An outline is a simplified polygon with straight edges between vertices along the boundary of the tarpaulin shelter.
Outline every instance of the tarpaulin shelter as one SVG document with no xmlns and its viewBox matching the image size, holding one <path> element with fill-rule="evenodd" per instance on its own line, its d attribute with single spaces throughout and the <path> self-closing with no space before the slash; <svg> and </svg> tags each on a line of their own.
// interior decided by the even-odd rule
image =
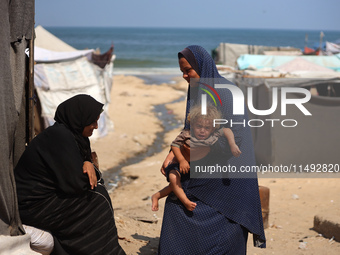
<svg viewBox="0 0 340 255">
<path fill-rule="evenodd" d="M 251 126 L 257 166 L 265 165 L 278 166 L 296 166 L 298 171 L 300 165 L 304 167 L 313 164 L 336 164 L 339 168 L 340 134 L 340 120 L 339 116 L 340 108 L 340 54 L 329 56 L 303 56 L 301 50 L 288 47 L 274 47 L 221 43 L 217 49 L 215 61 L 220 64 L 232 67 L 227 73 L 243 92 L 244 98 L 247 106 L 248 100 L 248 88 L 252 91 L 252 105 L 257 110 L 269 110 L 273 105 L 273 96 L 277 101 L 276 111 L 261 116 L 258 112 L 248 110 L 250 122 L 245 124 Z M 311 92 L 311 99 L 302 105 L 313 115 L 305 115 L 296 105 L 287 104 L 286 116 L 281 113 L 281 90 L 285 88 L 304 88 Z M 287 93 L 287 99 L 300 99 L 305 96 L 300 93 Z M 274 89 L 278 92 L 277 96 L 273 94 Z M 283 173 L 282 177 L 289 177 Z M 277 173 L 276 177 L 281 177 Z M 320 175 L 310 175 L 316 177 Z"/>
<path fill-rule="evenodd" d="M 259 165 L 272 165 L 297 166 L 302 165 L 303 167 L 313 164 L 339 164 L 340 138 L 340 120 L 339 116 L 340 110 L 340 78 L 321 79 L 297 78 L 254 78 L 237 77 L 236 84 L 242 89 L 245 95 L 248 88 L 252 88 L 253 94 L 252 96 L 254 108 L 260 110 L 265 110 L 270 109 L 273 103 L 273 89 L 278 88 L 278 106 L 276 110 L 269 115 L 261 116 L 249 112 L 249 118 L 254 120 L 251 125 L 260 126 L 262 120 L 264 125 L 260 127 L 251 127 L 257 163 Z M 286 115 L 282 115 L 281 108 L 280 92 L 283 87 L 294 87 L 310 89 L 314 87 L 319 88 L 328 87 L 330 86 L 338 88 L 338 95 L 335 97 L 316 95 L 312 95 L 310 100 L 302 105 L 313 115 L 309 116 L 305 115 L 299 108 L 294 105 L 287 105 L 287 110 Z M 292 99 L 298 99 L 304 96 L 299 93 L 289 93 L 287 98 Z M 285 120 L 290 119 L 296 120 L 297 126 L 294 121 Z M 281 125 L 282 121 L 284 121 L 285 126 Z M 276 121 L 267 121 L 271 119 Z M 295 126 L 293 127 L 285 127 L 286 126 Z"/>
<path fill-rule="evenodd" d="M 302 55 L 301 49 L 291 47 L 271 46 L 252 45 L 242 44 L 224 43 L 220 43 L 220 45 L 216 48 L 215 53 L 215 61 L 217 64 L 230 66 L 234 68 L 237 64 L 236 62 L 240 55 L 246 54 L 269 55 L 278 55 L 276 54 L 285 55 Z"/>
<path fill-rule="evenodd" d="M 24 51 L 28 48 L 33 48 L 34 30 L 34 0 L 18 1 L 20 0 L 14 0 L 10 1 L 2 1 L 0 11 L 0 22 L 1 26 L 0 35 L 0 42 L 1 46 L 0 55 L 0 133 L 1 137 L 0 154 L 0 160 L 1 164 L 0 171 L 0 254 L 34 254 L 29 248 L 30 237 L 24 234 L 18 211 L 15 180 L 14 178 L 13 169 L 25 148 L 26 138 L 30 136 L 25 127 L 26 121 L 30 122 L 30 113 L 26 114 L 27 106 L 31 104 L 28 88 L 32 85 L 33 79 L 33 67 L 33 57 L 28 58 Z"/>
<path fill-rule="evenodd" d="M 65 100 L 77 94 L 88 94 L 104 104 L 104 111 L 101 115 L 99 121 L 99 129 L 95 131 L 91 138 L 96 138 L 106 135 L 113 126 L 112 122 L 109 118 L 107 113 L 108 105 L 110 102 L 110 95 L 112 84 L 114 54 L 113 53 L 113 45 L 105 54 L 96 54 L 93 49 L 85 50 L 77 50 L 56 37 L 41 26 L 37 26 L 35 30 L 36 34 L 34 56 L 35 63 L 34 74 L 34 82 L 41 108 L 41 114 L 39 114 L 43 119 L 43 128 L 54 124 L 54 114 L 58 105 Z"/>
<path fill-rule="evenodd" d="M 267 66 L 259 69 L 256 68 L 256 63 L 250 63 L 247 69 L 242 70 L 243 76 L 260 77 L 275 78 L 273 77 L 280 78 L 317 78 L 315 79 L 324 78 L 340 78 L 340 73 L 332 69 L 309 61 L 305 58 L 300 57 L 296 57 L 287 62 L 285 61 L 278 63 L 275 68 Z M 314 56 L 315 59 L 319 56 Z M 267 62 L 268 66 L 271 64 Z"/>
<path fill-rule="evenodd" d="M 315 64 L 331 69 L 338 72 L 340 71 L 340 54 L 330 56 L 275 56 L 259 55 L 243 54 L 238 57 L 237 62 L 238 67 L 241 71 L 250 67 L 258 69 L 267 68 L 272 68 L 274 69 L 280 66 L 293 60 L 298 57 Z"/>
</svg>

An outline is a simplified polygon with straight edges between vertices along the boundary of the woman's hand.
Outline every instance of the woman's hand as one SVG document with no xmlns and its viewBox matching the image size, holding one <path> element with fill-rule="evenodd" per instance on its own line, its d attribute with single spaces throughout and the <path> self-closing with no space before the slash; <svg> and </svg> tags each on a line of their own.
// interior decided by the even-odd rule
<svg viewBox="0 0 340 255">
<path fill-rule="evenodd" d="M 85 161 L 83 165 L 83 173 L 86 173 L 88 175 L 89 179 L 89 182 L 92 190 L 95 187 L 97 187 L 97 178 L 95 170 L 93 164 L 89 161 Z"/>
<path fill-rule="evenodd" d="M 174 158 L 174 155 L 172 151 L 170 151 L 163 163 L 160 170 L 163 175 L 165 176 L 166 175 L 165 173 L 165 169 Z"/>
</svg>

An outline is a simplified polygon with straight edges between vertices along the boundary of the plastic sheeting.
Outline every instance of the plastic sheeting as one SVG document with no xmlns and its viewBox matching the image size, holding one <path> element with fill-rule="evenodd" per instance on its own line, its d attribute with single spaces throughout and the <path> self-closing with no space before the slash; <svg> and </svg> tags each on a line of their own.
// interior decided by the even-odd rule
<svg viewBox="0 0 340 255">
<path fill-rule="evenodd" d="M 35 62 L 39 63 L 42 62 L 54 62 L 71 60 L 85 56 L 90 60 L 91 56 L 94 51 L 93 49 L 87 50 L 71 51 L 59 52 L 53 51 L 38 47 L 34 47 L 34 54 Z"/>
<path fill-rule="evenodd" d="M 300 49 L 290 47 L 270 46 L 252 45 L 240 44 L 224 43 L 220 43 L 219 47 L 216 50 L 217 55 L 215 59 L 216 63 L 233 67 L 237 66 L 237 59 L 240 55 L 245 54 L 271 54 L 270 52 L 274 52 L 272 54 L 278 54 L 278 51 L 281 55 L 290 54 L 301 55 L 302 53 Z"/>
<path fill-rule="evenodd" d="M 278 56 L 256 55 L 252 55 L 246 54 L 241 56 L 237 59 L 237 63 L 240 70 L 246 69 L 250 67 L 258 69 L 267 68 L 271 68 L 275 69 L 280 66 L 289 62 L 296 58 L 298 56 Z M 330 56 L 299 56 L 299 57 L 318 65 L 340 72 L 340 54 L 336 55 Z"/>
<path fill-rule="evenodd" d="M 113 79 L 113 62 L 116 55 L 111 55 L 111 60 L 102 68 L 92 62 L 92 58 L 94 51 L 93 49 L 85 50 L 77 50 L 64 42 L 46 30 L 41 26 L 37 26 L 35 29 L 36 34 L 34 58 L 36 63 L 34 71 L 34 81 L 41 106 L 41 116 L 45 122 L 42 126 L 46 127 L 54 124 L 54 114 L 58 105 L 65 100 L 77 94 L 89 94 L 104 105 L 104 111 L 101 115 L 98 124 L 99 128 L 92 134 L 91 139 L 95 139 L 106 135 L 109 131 L 113 129 L 113 123 L 109 118 L 107 112 L 110 101 L 110 96 Z M 110 49 L 111 53 L 113 49 Z"/>
<path fill-rule="evenodd" d="M 73 51 L 77 51 L 78 50 L 69 45 L 48 31 L 40 25 L 38 25 L 35 29 L 35 36 L 36 34 L 35 42 L 35 46 L 39 47 L 40 48 L 46 49 L 57 52 Z"/>
<path fill-rule="evenodd" d="M 54 114 L 58 105 L 65 100 L 77 94 L 86 94 L 90 95 L 100 102 L 104 104 L 104 111 L 101 115 L 98 124 L 99 128 L 95 130 L 91 138 L 93 139 L 104 136 L 113 128 L 113 123 L 109 118 L 107 113 L 108 105 L 110 102 L 110 94 L 112 85 L 113 65 L 113 60 L 103 69 L 88 61 L 87 57 L 82 57 L 74 60 L 49 63 L 41 63 L 35 65 L 35 85 L 41 105 L 42 111 L 41 115 L 45 120 L 45 126 L 51 126 L 54 122 Z"/>
</svg>

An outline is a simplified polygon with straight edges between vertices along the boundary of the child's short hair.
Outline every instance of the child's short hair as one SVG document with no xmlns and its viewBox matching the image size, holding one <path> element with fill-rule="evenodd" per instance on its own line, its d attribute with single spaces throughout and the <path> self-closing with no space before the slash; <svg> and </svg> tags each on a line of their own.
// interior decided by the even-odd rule
<svg viewBox="0 0 340 255">
<path fill-rule="evenodd" d="M 221 114 L 216 107 L 210 104 L 207 105 L 207 110 L 206 115 L 202 115 L 201 112 L 201 105 L 196 105 L 191 108 L 189 113 L 188 120 L 191 124 L 195 123 L 198 119 L 209 120 L 210 120 L 213 122 L 214 119 L 221 119 Z M 220 125 L 218 124 L 215 125 L 215 130 L 219 128 Z"/>
</svg>

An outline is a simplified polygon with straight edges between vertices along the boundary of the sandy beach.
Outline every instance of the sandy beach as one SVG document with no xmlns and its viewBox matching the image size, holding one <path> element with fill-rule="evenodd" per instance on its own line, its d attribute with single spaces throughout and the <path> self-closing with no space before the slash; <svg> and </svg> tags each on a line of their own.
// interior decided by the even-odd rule
<svg viewBox="0 0 340 255">
<path fill-rule="evenodd" d="M 267 249 L 254 248 L 252 244 L 252 235 L 249 236 L 248 249 L 248 254 L 340 254 L 340 243 L 320 235 L 312 229 L 314 216 L 318 214 L 326 214 L 339 220 L 340 210 L 340 187 L 338 179 L 323 179 L 259 178 L 259 184 L 270 188 L 269 227 L 265 229 L 267 241 Z M 154 105 L 164 104 L 168 110 L 165 114 L 174 114 L 180 123 L 184 120 L 185 100 L 174 103 L 170 103 L 186 95 L 187 84 L 178 77 L 175 84 L 145 85 L 142 79 L 131 76 L 114 76 L 113 87 L 111 93 L 111 102 L 108 113 L 114 124 L 114 130 L 105 137 L 92 141 L 92 148 L 97 153 L 101 170 L 106 171 L 119 165 L 137 154 L 144 153 L 154 142 L 158 132 L 162 131 L 163 127 L 154 111 Z M 117 188 L 110 194 L 115 212 L 115 218 L 121 245 L 127 254 L 156 254 L 159 240 L 165 199 L 160 200 L 160 209 L 156 212 L 151 211 L 151 194 L 168 184 L 160 172 L 160 167 L 168 152 L 170 143 L 180 130 L 181 126 L 165 134 L 161 151 L 146 157 L 139 162 L 121 168 L 122 179 Z"/>
</svg>

